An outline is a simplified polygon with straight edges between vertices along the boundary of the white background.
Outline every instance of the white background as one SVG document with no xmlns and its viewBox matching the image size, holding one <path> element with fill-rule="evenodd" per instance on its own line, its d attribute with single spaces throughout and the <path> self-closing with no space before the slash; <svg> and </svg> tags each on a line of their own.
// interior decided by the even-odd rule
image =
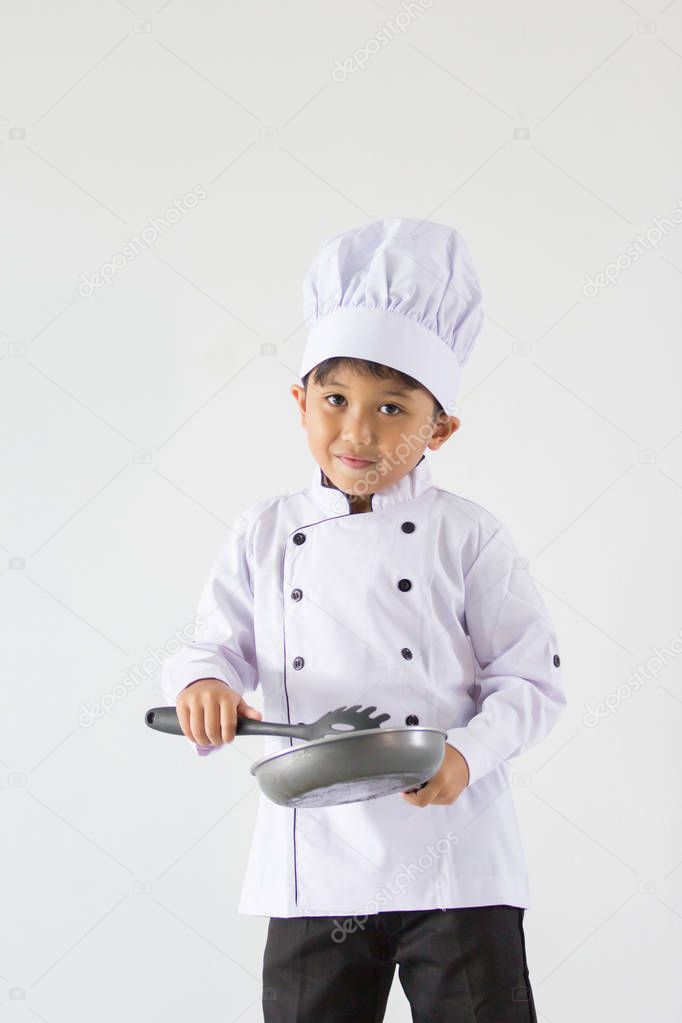
<svg viewBox="0 0 682 1023">
<path fill-rule="evenodd" d="M 682 831 L 677 810 L 682 701 L 680 691 L 682 447 L 679 309 L 682 230 L 671 218 L 655 236 L 653 222 L 680 211 L 682 2 L 434 2 L 394 29 L 401 4 L 373 0 L 321 3 L 60 3 L 0 3 L 0 389 L 3 498 L 0 525 L 4 713 L 0 717 L 2 818 L 0 1021 L 185 1020 L 205 1014 L 229 1023 L 261 1021 L 260 972 L 267 920 L 236 912 L 258 797 L 249 768 L 263 741 L 247 737 L 203 760 L 185 739 L 155 734 L 144 725 L 144 710 L 160 703 L 159 668 L 176 632 L 192 620 L 200 590 L 232 517 L 259 498 L 308 486 L 313 465 L 291 395 L 306 334 L 301 311 L 302 277 L 326 237 L 378 217 L 418 217 L 452 225 L 466 237 L 481 277 L 487 321 L 464 374 L 460 431 L 432 461 L 435 483 L 489 507 L 511 529 L 556 623 L 570 706 L 550 738 L 514 762 L 515 795 L 530 869 L 533 903 L 525 922 L 531 981 L 542 1023 L 680 1021 L 679 962 L 682 945 Z M 82 285 L 196 187 L 207 194 L 90 294 Z M 396 974 L 386 1020 L 411 1020 Z M 585 292 L 584 283 L 621 257 L 612 284 Z M 647 243 L 636 260 L 626 254 L 638 233 Z M 394 25 L 392 42 L 374 45 L 386 21 Z M 587 712 L 608 700 L 611 710 L 596 722 Z M 335 77 L 332 70 L 364 59 L 365 66 Z"/>
</svg>

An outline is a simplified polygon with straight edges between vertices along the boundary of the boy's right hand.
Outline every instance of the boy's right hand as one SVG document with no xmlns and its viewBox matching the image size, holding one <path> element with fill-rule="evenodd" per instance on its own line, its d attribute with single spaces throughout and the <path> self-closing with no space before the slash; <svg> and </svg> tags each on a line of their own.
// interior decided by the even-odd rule
<svg viewBox="0 0 682 1023">
<path fill-rule="evenodd" d="M 191 741 L 202 746 L 220 746 L 223 742 L 230 743 L 235 738 L 237 717 L 262 718 L 261 712 L 247 704 L 242 696 L 221 680 L 208 678 L 196 681 L 190 684 L 181 691 L 176 700 L 176 711 L 184 735 Z"/>
</svg>

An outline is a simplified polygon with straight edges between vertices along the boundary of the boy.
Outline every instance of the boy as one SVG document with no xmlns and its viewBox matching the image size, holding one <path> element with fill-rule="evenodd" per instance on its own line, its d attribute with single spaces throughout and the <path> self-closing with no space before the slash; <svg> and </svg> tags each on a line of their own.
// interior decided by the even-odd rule
<svg viewBox="0 0 682 1023">
<path fill-rule="evenodd" d="M 391 218 L 342 233 L 326 242 L 304 281 L 304 313 L 312 322 L 297 384 L 291 387 L 316 465 L 309 488 L 256 502 L 237 520 L 209 575 L 198 609 L 207 622 L 204 634 L 164 664 L 163 688 L 176 706 L 183 731 L 203 756 L 234 740 L 237 715 L 261 717 L 243 696 L 262 684 L 266 720 L 308 723 L 341 704 L 371 706 L 392 716 L 386 727 L 424 725 L 446 731 L 445 756 L 437 773 L 419 790 L 368 801 L 311 809 L 281 807 L 261 796 L 239 912 L 270 917 L 263 963 L 263 1010 L 266 1023 L 381 1022 L 396 966 L 416 1023 L 526 1023 L 537 1020 L 526 962 L 523 915 L 530 902 L 526 869 L 506 763 L 551 731 L 565 705 L 556 636 L 543 603 L 506 527 L 481 506 L 432 484 L 428 452 L 438 450 L 461 425 L 454 414 L 461 369 L 481 328 L 480 289 L 468 249 L 458 232 L 442 224 Z M 265 737 L 265 756 L 296 744 L 293 739 Z"/>
</svg>

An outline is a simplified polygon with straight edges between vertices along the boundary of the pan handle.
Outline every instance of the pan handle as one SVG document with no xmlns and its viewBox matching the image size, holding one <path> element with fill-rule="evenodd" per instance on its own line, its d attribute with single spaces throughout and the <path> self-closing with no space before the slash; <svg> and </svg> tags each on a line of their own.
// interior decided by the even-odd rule
<svg viewBox="0 0 682 1023">
<path fill-rule="evenodd" d="M 243 735 L 276 735 L 305 739 L 306 724 L 296 725 L 262 721 L 238 716 L 236 726 L 236 734 Z M 176 706 L 164 706 L 150 709 L 145 713 L 145 722 L 151 728 L 168 734 L 179 735 L 184 735 L 177 713 Z"/>
</svg>

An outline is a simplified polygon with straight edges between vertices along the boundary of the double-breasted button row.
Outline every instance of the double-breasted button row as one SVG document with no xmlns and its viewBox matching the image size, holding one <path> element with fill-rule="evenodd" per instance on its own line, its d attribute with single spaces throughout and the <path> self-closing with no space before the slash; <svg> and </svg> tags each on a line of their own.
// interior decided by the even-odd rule
<svg viewBox="0 0 682 1023">
<path fill-rule="evenodd" d="M 409 591 L 412 587 L 412 583 L 410 579 L 403 578 L 398 581 L 398 588 L 403 592 Z M 306 540 L 306 535 L 302 532 L 296 532 L 292 537 L 294 544 L 299 545 L 303 544 Z M 411 533 L 415 531 L 416 527 L 412 521 L 406 521 L 401 524 L 402 531 L 406 533 Z M 301 600 L 303 596 L 303 592 L 299 587 L 292 590 L 290 595 L 291 599 L 297 602 Z M 299 670 L 303 667 L 305 663 L 303 657 L 297 656 L 292 661 L 294 669 Z M 412 651 L 408 648 L 402 648 L 401 655 L 407 660 L 412 659 Z M 418 723 L 418 719 L 413 715 L 410 715 L 407 723 L 414 724 Z"/>
<path fill-rule="evenodd" d="M 305 542 L 306 538 L 305 534 L 301 532 L 294 533 L 293 540 L 294 544 L 299 545 L 303 544 Z M 293 659 L 292 664 L 294 669 L 298 670 L 302 669 L 305 663 L 304 658 L 298 656 Z M 302 590 L 298 588 L 296 588 L 291 591 L 290 597 L 295 601 L 300 601 L 303 595 Z"/>
<path fill-rule="evenodd" d="M 416 528 L 414 522 L 408 520 L 401 524 L 401 530 L 405 533 L 410 534 L 414 532 Z M 409 591 L 412 587 L 412 583 L 409 579 L 403 578 L 398 581 L 398 588 L 403 592 Z M 412 659 L 412 651 L 406 647 L 401 650 L 401 654 L 404 659 L 408 660 Z M 418 723 L 418 719 L 414 715 L 410 715 L 407 720 L 407 724 Z"/>
</svg>

